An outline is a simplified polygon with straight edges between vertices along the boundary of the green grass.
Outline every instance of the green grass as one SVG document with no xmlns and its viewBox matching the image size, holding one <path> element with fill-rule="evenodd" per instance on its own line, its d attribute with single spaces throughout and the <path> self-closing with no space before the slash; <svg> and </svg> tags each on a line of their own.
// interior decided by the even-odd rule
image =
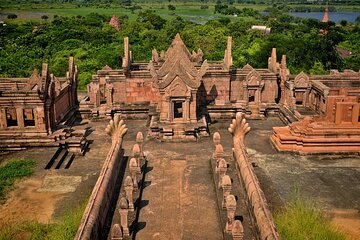
<svg viewBox="0 0 360 240">
<path fill-rule="evenodd" d="M 72 209 L 68 209 L 62 217 L 55 223 L 49 224 L 45 224 L 34 221 L 22 222 L 15 222 L 5 223 L 0 226 L 0 240 L 18 240 L 22 239 L 41 240 L 70 240 L 74 239 L 76 233 L 81 221 L 82 216 L 84 212 L 87 202 L 88 198 L 86 198 L 86 201 Z"/>
<path fill-rule="evenodd" d="M 6 196 L 6 192 L 13 186 L 16 181 L 25 177 L 30 176 L 33 174 L 33 166 L 35 165 L 35 161 L 30 159 L 22 159 L 18 160 L 13 160 L 0 167 L 0 201 L 4 200 Z"/>
<path fill-rule="evenodd" d="M 311 203 L 304 201 L 300 200 L 300 198 L 294 198 L 283 210 L 275 215 L 275 220 L 280 236 L 285 240 L 346 240 L 345 236 L 330 224 L 329 220 L 324 217 L 321 212 L 314 207 Z"/>
</svg>

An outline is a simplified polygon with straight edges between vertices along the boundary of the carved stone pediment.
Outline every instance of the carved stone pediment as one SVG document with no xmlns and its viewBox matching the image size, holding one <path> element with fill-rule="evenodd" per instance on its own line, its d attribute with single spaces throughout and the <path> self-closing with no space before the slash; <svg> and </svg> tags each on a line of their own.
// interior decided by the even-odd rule
<svg viewBox="0 0 360 240">
<path fill-rule="evenodd" d="M 256 70 L 252 70 L 247 76 L 246 78 L 246 82 L 248 86 L 258 86 L 262 84 L 262 79 L 260 74 Z"/>
<path fill-rule="evenodd" d="M 177 76 L 168 87 L 165 92 L 167 96 L 174 97 L 179 97 L 188 96 L 189 94 L 189 90 L 183 80 L 178 77 Z"/>
<path fill-rule="evenodd" d="M 309 83 L 310 81 L 308 75 L 303 72 L 300 73 L 295 77 L 294 82 L 295 88 L 305 88 L 309 87 Z"/>
<path fill-rule="evenodd" d="M 197 89 L 200 85 L 201 80 L 203 76 L 208 68 L 208 64 L 206 59 L 199 70 L 193 65 L 197 62 L 193 62 L 192 56 L 186 47 L 179 35 L 177 34 L 170 47 L 167 51 L 165 55 L 165 60 L 161 67 L 157 70 L 155 69 L 154 60 L 150 61 L 148 68 L 150 73 L 153 77 L 153 81 L 154 87 L 159 89 L 163 89 L 170 85 L 177 77 L 181 79 L 187 86 L 193 89 Z"/>
<path fill-rule="evenodd" d="M 38 90 L 42 88 L 42 79 L 40 75 L 39 74 L 37 69 L 34 69 L 34 70 L 30 78 L 29 79 L 27 84 L 24 90 L 28 91 L 31 90 Z"/>
</svg>

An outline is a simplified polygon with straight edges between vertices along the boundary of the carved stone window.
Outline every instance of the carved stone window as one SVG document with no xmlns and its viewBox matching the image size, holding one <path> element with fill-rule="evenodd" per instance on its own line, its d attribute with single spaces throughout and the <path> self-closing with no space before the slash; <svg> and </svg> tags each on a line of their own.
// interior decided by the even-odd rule
<svg viewBox="0 0 360 240">
<path fill-rule="evenodd" d="M 6 110 L 6 122 L 8 127 L 17 127 L 18 125 L 16 110 L 15 108 L 10 108 Z"/>
<path fill-rule="evenodd" d="M 35 121 L 33 109 L 25 109 L 23 110 L 24 120 L 24 126 L 27 127 L 35 126 Z"/>
</svg>

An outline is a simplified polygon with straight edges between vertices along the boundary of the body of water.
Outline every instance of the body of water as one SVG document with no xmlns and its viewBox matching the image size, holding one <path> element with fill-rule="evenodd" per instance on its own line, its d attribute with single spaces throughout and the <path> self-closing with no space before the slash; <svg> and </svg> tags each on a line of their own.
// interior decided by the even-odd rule
<svg viewBox="0 0 360 240">
<path fill-rule="evenodd" d="M 356 18 L 359 16 L 360 16 L 360 12 L 329 12 L 329 20 L 337 23 L 341 21 L 341 20 L 345 20 L 349 22 L 353 22 L 354 23 Z M 325 12 L 291 12 L 287 14 L 295 17 L 306 18 L 312 18 L 317 19 L 321 21 L 323 17 L 324 13 Z"/>
</svg>

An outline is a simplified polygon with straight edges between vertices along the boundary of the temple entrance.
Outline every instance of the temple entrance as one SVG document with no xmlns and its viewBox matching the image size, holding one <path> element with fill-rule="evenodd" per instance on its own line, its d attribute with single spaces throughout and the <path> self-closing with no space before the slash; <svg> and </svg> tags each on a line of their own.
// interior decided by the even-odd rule
<svg viewBox="0 0 360 240">
<path fill-rule="evenodd" d="M 183 101 L 174 101 L 173 103 L 174 115 L 174 119 L 182 119 L 183 117 Z"/>
</svg>

